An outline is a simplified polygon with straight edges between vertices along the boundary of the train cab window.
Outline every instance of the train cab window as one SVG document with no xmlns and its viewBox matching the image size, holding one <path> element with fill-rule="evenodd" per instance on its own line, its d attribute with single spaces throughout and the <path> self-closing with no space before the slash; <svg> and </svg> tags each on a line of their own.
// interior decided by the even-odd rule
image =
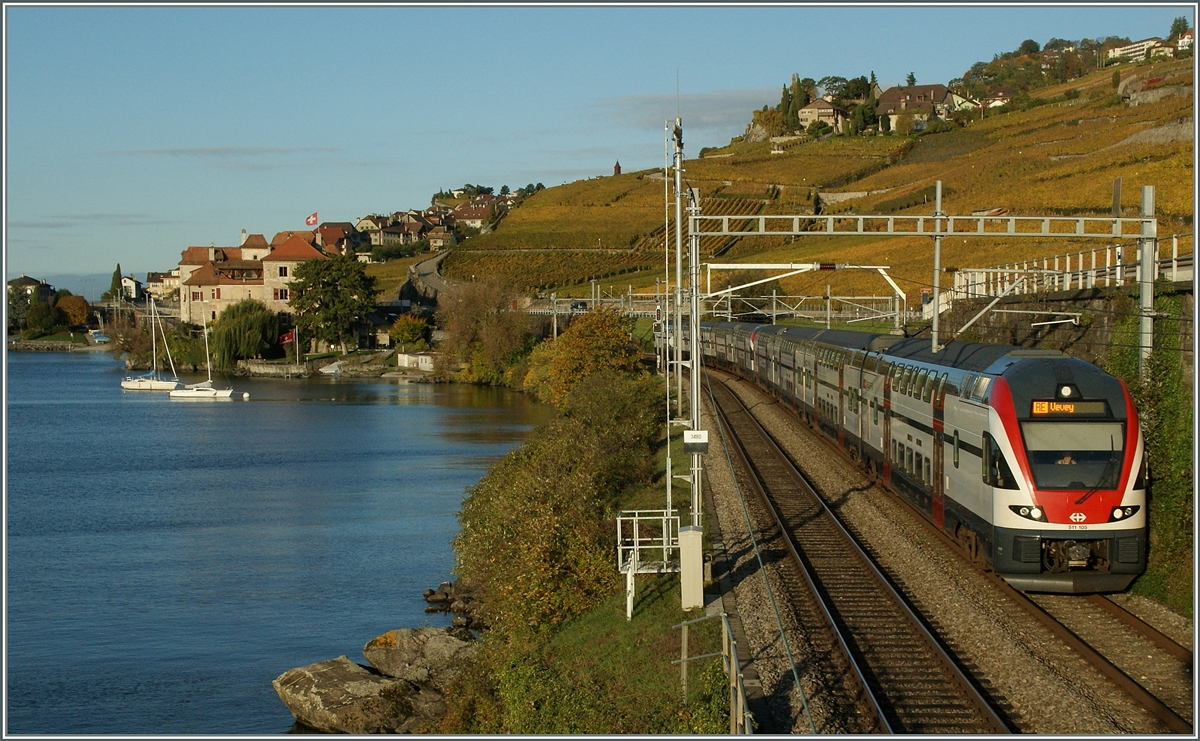
<svg viewBox="0 0 1200 741">
<path fill-rule="evenodd" d="M 913 387 L 911 395 L 915 398 L 920 399 L 924 390 L 928 376 L 928 370 L 921 370 L 918 375 Z"/>
<path fill-rule="evenodd" d="M 1043 489 L 1074 489 L 1117 488 L 1123 468 L 1125 429 L 1124 423 L 1117 421 L 1029 421 L 1020 423 L 1032 475 L 1036 485 Z"/>
<path fill-rule="evenodd" d="M 990 433 L 984 432 L 983 437 L 982 476 L 985 483 L 996 488 L 1013 490 L 1018 489 L 1015 479 L 999 446 Z"/>
<path fill-rule="evenodd" d="M 975 382 L 975 387 L 972 391 L 971 395 L 971 399 L 976 400 L 982 400 L 986 399 L 989 386 L 991 381 L 990 377 L 981 375 Z"/>
<path fill-rule="evenodd" d="M 960 464 L 960 438 L 959 431 L 955 429 L 953 437 L 953 464 L 955 468 L 958 468 Z"/>
</svg>

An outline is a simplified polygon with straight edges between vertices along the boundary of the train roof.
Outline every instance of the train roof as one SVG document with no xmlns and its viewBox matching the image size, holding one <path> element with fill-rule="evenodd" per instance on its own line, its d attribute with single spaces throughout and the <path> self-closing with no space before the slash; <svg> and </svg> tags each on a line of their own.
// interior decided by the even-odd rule
<svg viewBox="0 0 1200 741">
<path fill-rule="evenodd" d="M 987 370 L 1001 358 L 1008 356 L 1021 357 L 1065 357 L 1060 351 L 1054 350 L 1025 348 L 986 343 L 951 341 L 938 353 L 932 353 L 930 338 L 905 338 L 893 335 L 848 330 L 726 322 L 713 322 L 710 326 L 732 328 L 759 333 L 820 342 L 852 350 L 880 352 L 887 357 L 962 369 L 967 371 L 980 372 Z"/>
</svg>

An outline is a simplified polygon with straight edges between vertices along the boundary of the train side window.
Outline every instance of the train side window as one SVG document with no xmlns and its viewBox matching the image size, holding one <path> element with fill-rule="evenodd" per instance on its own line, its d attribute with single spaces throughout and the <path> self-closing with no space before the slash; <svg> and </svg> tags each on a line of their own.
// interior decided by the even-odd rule
<svg viewBox="0 0 1200 741">
<path fill-rule="evenodd" d="M 926 486 L 930 486 L 932 482 L 932 475 L 931 460 L 929 457 L 925 457 L 923 461 L 923 479 Z"/>
<path fill-rule="evenodd" d="M 928 375 L 928 370 L 922 369 L 918 375 L 915 383 L 914 383 L 911 395 L 916 399 L 920 399 L 925 388 Z"/>
<path fill-rule="evenodd" d="M 991 378 L 987 376 L 980 376 L 980 378 L 976 381 L 974 390 L 971 395 L 971 399 L 984 400 L 987 396 L 988 389 L 991 381 Z"/>
<path fill-rule="evenodd" d="M 996 488 L 1013 490 L 1018 488 L 1005 458 L 996 441 L 989 433 L 985 432 L 983 436 L 983 478 L 985 483 Z"/>
<path fill-rule="evenodd" d="M 944 402 L 944 393 L 946 382 L 948 377 L 946 373 L 941 373 L 933 398 L 941 398 Z"/>
<path fill-rule="evenodd" d="M 953 437 L 953 464 L 955 468 L 959 468 L 960 462 L 960 438 L 959 431 L 955 429 Z"/>
<path fill-rule="evenodd" d="M 900 382 L 900 394 L 907 394 L 912 375 L 912 367 L 905 367 Z"/>
<path fill-rule="evenodd" d="M 905 455 L 905 470 L 910 474 L 914 471 L 914 449 L 905 446 L 904 457 Z"/>
<path fill-rule="evenodd" d="M 877 401 L 873 400 L 873 416 L 874 424 L 879 425 L 880 405 Z"/>
<path fill-rule="evenodd" d="M 962 386 L 961 393 L 961 398 L 965 399 L 970 397 L 970 393 L 975 379 L 975 374 L 972 373 L 968 375 Z"/>
<path fill-rule="evenodd" d="M 898 444 L 896 440 L 892 440 L 891 447 L 891 459 L 894 464 L 897 460 L 897 456 Z"/>
</svg>

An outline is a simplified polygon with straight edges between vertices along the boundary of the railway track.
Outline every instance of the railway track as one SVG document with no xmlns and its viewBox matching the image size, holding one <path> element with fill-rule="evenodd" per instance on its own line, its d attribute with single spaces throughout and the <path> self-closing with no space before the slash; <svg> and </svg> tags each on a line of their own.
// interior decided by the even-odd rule
<svg viewBox="0 0 1200 741">
<path fill-rule="evenodd" d="M 1027 594 L 1015 589 L 994 573 L 985 571 L 984 576 L 1014 604 L 1018 605 L 1140 706 L 1170 733 L 1193 734 L 1194 654 L 1103 595 L 1073 595 Z M 955 542 L 934 528 L 901 497 L 894 497 L 902 504 L 932 533 L 942 540 L 970 566 L 969 558 Z M 832 451 L 842 455 L 823 435 L 817 435 Z"/>
<path fill-rule="evenodd" d="M 1009 733 L 1012 729 L 855 541 L 736 396 L 719 384 L 713 384 L 711 394 L 723 427 L 729 432 L 740 478 L 756 485 L 768 514 L 756 519 L 775 523 L 774 531 L 765 533 L 760 540 L 795 559 L 794 577 L 786 579 L 787 597 L 805 631 L 812 631 L 818 615 L 824 616 L 823 638 L 808 638 L 822 646 L 827 660 L 846 669 L 834 672 L 843 682 L 829 682 L 825 690 L 852 704 L 842 713 L 843 719 L 858 718 L 857 726 L 847 732 L 946 733 Z"/>
</svg>

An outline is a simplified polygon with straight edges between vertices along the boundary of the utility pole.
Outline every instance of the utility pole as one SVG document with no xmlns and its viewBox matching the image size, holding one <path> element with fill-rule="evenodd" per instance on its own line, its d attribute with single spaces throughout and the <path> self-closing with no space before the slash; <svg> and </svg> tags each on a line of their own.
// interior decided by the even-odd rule
<svg viewBox="0 0 1200 741">
<path fill-rule="evenodd" d="M 1141 216 L 1146 220 L 1142 224 L 1140 243 L 1140 330 L 1139 353 L 1139 375 L 1142 380 L 1146 380 L 1149 370 L 1148 362 L 1153 346 L 1154 293 L 1153 289 L 1155 257 L 1157 238 L 1157 223 L 1152 219 L 1155 209 L 1155 200 L 1154 186 L 1142 186 L 1142 195 Z"/>
<path fill-rule="evenodd" d="M 675 193 L 676 229 L 675 233 L 676 253 L 676 285 L 674 301 L 675 345 L 675 356 L 677 365 L 676 412 L 682 412 L 682 211 L 682 159 L 683 147 L 681 119 L 676 118 L 673 130 L 675 146 Z"/>
<path fill-rule="evenodd" d="M 938 180 L 936 184 L 935 199 L 935 213 L 934 258 L 932 292 L 933 311 L 932 322 L 932 352 L 936 354 L 942 349 L 939 339 L 940 289 L 940 259 L 942 242 L 943 218 L 945 214 L 942 210 L 942 181 Z"/>
<path fill-rule="evenodd" d="M 685 610 L 703 608 L 703 552 L 702 501 L 701 493 L 702 457 L 708 450 L 707 431 L 700 428 L 700 378 L 702 366 L 700 351 L 699 237 L 696 233 L 696 220 L 700 213 L 698 190 L 689 189 L 689 254 L 690 300 L 689 323 L 690 429 L 684 432 L 684 451 L 691 456 L 691 525 L 680 529 L 681 608 Z"/>
</svg>

